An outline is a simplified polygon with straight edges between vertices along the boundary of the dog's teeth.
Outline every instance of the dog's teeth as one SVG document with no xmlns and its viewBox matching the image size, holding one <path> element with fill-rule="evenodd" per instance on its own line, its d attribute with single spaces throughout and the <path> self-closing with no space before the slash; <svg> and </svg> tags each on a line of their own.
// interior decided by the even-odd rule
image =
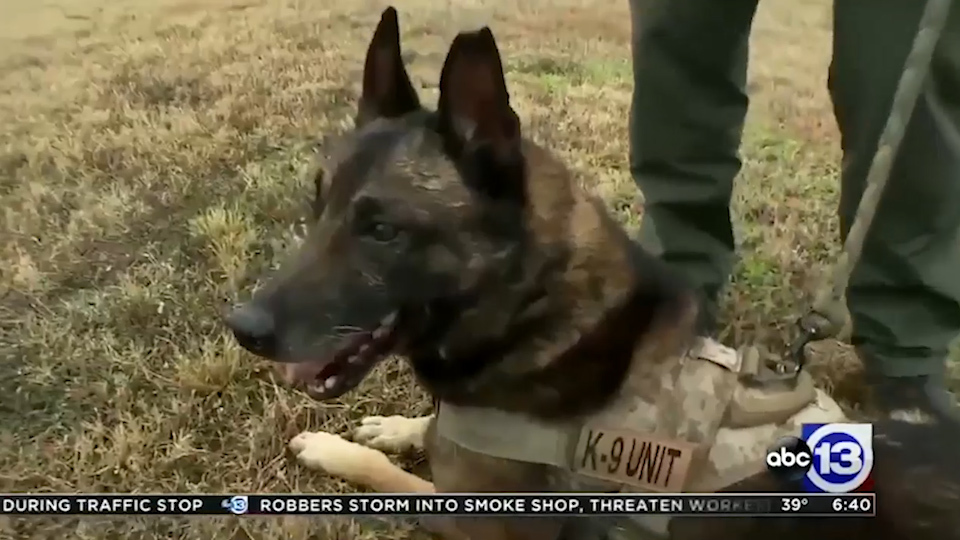
<svg viewBox="0 0 960 540">
<path fill-rule="evenodd" d="M 316 393 L 322 393 L 326 390 L 325 389 L 323 385 L 314 385 L 312 384 L 308 386 L 308 390 L 311 392 Z"/>
<path fill-rule="evenodd" d="M 331 389 L 335 386 L 338 381 L 338 377 L 336 376 L 331 376 L 325 380 L 324 385 L 326 389 Z"/>
<path fill-rule="evenodd" d="M 372 335 L 373 339 L 380 339 L 387 335 L 389 331 L 389 329 L 381 326 L 374 331 Z"/>
<path fill-rule="evenodd" d="M 370 348 L 370 344 L 364 344 L 359 347 L 358 355 L 362 355 L 366 353 Z M 355 356 L 350 359 L 350 361 L 354 361 L 357 357 Z"/>
<path fill-rule="evenodd" d="M 397 311 L 385 316 L 381 322 L 382 326 L 387 327 L 392 326 L 395 321 L 397 316 Z"/>
<path fill-rule="evenodd" d="M 361 354 L 357 354 L 348 358 L 348 363 L 353 364 L 360 362 L 362 359 L 360 355 Z M 360 353 L 363 353 L 363 349 L 361 349 Z"/>
</svg>

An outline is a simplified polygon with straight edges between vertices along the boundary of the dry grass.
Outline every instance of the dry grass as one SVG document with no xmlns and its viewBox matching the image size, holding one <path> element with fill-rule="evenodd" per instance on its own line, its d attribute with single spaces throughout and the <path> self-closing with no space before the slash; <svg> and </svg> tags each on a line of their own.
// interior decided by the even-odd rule
<svg viewBox="0 0 960 540">
<path fill-rule="evenodd" d="M 59 0 L 45 3 L 9 0 L 0 23 L 0 189 L 3 194 L 0 283 L 0 492 L 326 492 L 350 488 L 293 464 L 284 443 L 302 429 L 344 430 L 364 414 L 418 412 L 427 406 L 403 365 L 389 362 L 347 399 L 322 405 L 276 384 L 264 366 L 239 351 L 217 322 L 217 313 L 294 238 L 291 226 L 302 215 L 309 190 L 300 177 L 313 143 L 348 125 L 358 88 L 361 57 L 383 4 L 362 0 L 351 2 L 280 0 L 135 1 Z M 730 338 L 778 344 L 836 250 L 836 133 L 824 87 L 831 17 L 827 1 L 767 0 L 757 20 L 752 75 L 753 107 L 744 151 L 745 167 L 735 202 L 744 254 L 727 302 Z M 636 223 L 628 208 L 636 195 L 626 167 L 625 121 L 630 89 L 626 0 L 462 0 L 455 2 L 411 0 L 399 4 L 406 48 L 412 57 L 412 75 L 431 100 L 446 45 L 457 29 L 491 22 L 506 56 L 514 98 L 529 134 L 558 150 L 627 223 Z M 407 536 L 409 529 L 384 523 L 360 526 L 345 521 L 225 519 L 24 520 L 0 519 L 0 538 L 389 538 Z M 841 395 L 856 364 L 842 346 L 829 345 L 817 366 Z"/>
</svg>

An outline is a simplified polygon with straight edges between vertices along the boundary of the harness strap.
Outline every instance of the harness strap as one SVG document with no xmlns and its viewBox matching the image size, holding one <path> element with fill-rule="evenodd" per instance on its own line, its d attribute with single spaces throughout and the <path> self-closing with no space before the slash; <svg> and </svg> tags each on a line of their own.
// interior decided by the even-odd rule
<svg viewBox="0 0 960 540">
<path fill-rule="evenodd" d="M 472 451 L 504 459 L 543 464 L 565 469 L 569 469 L 572 453 L 571 442 L 577 442 L 578 426 L 534 422 L 523 416 L 494 409 L 459 406 L 444 402 L 437 409 L 437 431 L 443 436 Z M 484 426 L 495 426 L 495 429 L 477 429 Z"/>
</svg>

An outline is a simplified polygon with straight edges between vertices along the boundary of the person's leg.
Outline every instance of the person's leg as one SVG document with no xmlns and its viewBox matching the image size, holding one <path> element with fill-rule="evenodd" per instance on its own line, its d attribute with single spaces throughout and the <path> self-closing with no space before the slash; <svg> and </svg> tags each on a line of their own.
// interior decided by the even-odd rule
<svg viewBox="0 0 960 540">
<path fill-rule="evenodd" d="M 946 408 L 947 394 L 927 384 L 941 378 L 950 343 L 960 332 L 960 4 L 955 3 L 936 51 L 934 62 L 893 166 L 891 176 L 863 248 L 861 261 L 852 274 L 846 297 L 853 324 L 852 341 L 864 361 L 880 407 L 887 410 L 918 406 L 917 399 L 941 403 Z M 889 112 L 893 96 L 914 38 L 925 2 L 914 0 L 835 0 L 834 56 L 830 69 L 829 86 L 842 136 L 843 160 L 840 212 L 842 237 L 846 238 L 863 191 L 865 178 Z"/>
<path fill-rule="evenodd" d="M 717 295 L 726 283 L 733 264 L 734 241 L 729 210 L 733 179 L 741 168 L 738 152 L 748 101 L 745 92 L 749 32 L 758 0 L 630 0 L 633 30 L 632 44 L 634 88 L 630 117 L 630 160 L 632 174 L 644 197 L 645 208 L 641 226 L 641 244 L 680 271 L 704 294 L 702 331 L 709 335 L 715 328 Z"/>
</svg>

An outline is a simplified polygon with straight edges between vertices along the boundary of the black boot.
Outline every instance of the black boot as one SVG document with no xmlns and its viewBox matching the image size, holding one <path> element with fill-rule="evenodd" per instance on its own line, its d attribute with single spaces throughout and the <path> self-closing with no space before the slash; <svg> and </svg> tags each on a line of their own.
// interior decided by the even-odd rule
<svg viewBox="0 0 960 540">
<path fill-rule="evenodd" d="M 960 428 L 960 409 L 955 398 L 946 388 L 942 377 L 931 375 L 926 376 L 898 377 L 874 377 L 870 384 L 869 409 L 876 415 L 893 418 L 902 417 L 908 418 L 917 412 L 930 416 L 942 422 L 952 423 Z"/>
</svg>

